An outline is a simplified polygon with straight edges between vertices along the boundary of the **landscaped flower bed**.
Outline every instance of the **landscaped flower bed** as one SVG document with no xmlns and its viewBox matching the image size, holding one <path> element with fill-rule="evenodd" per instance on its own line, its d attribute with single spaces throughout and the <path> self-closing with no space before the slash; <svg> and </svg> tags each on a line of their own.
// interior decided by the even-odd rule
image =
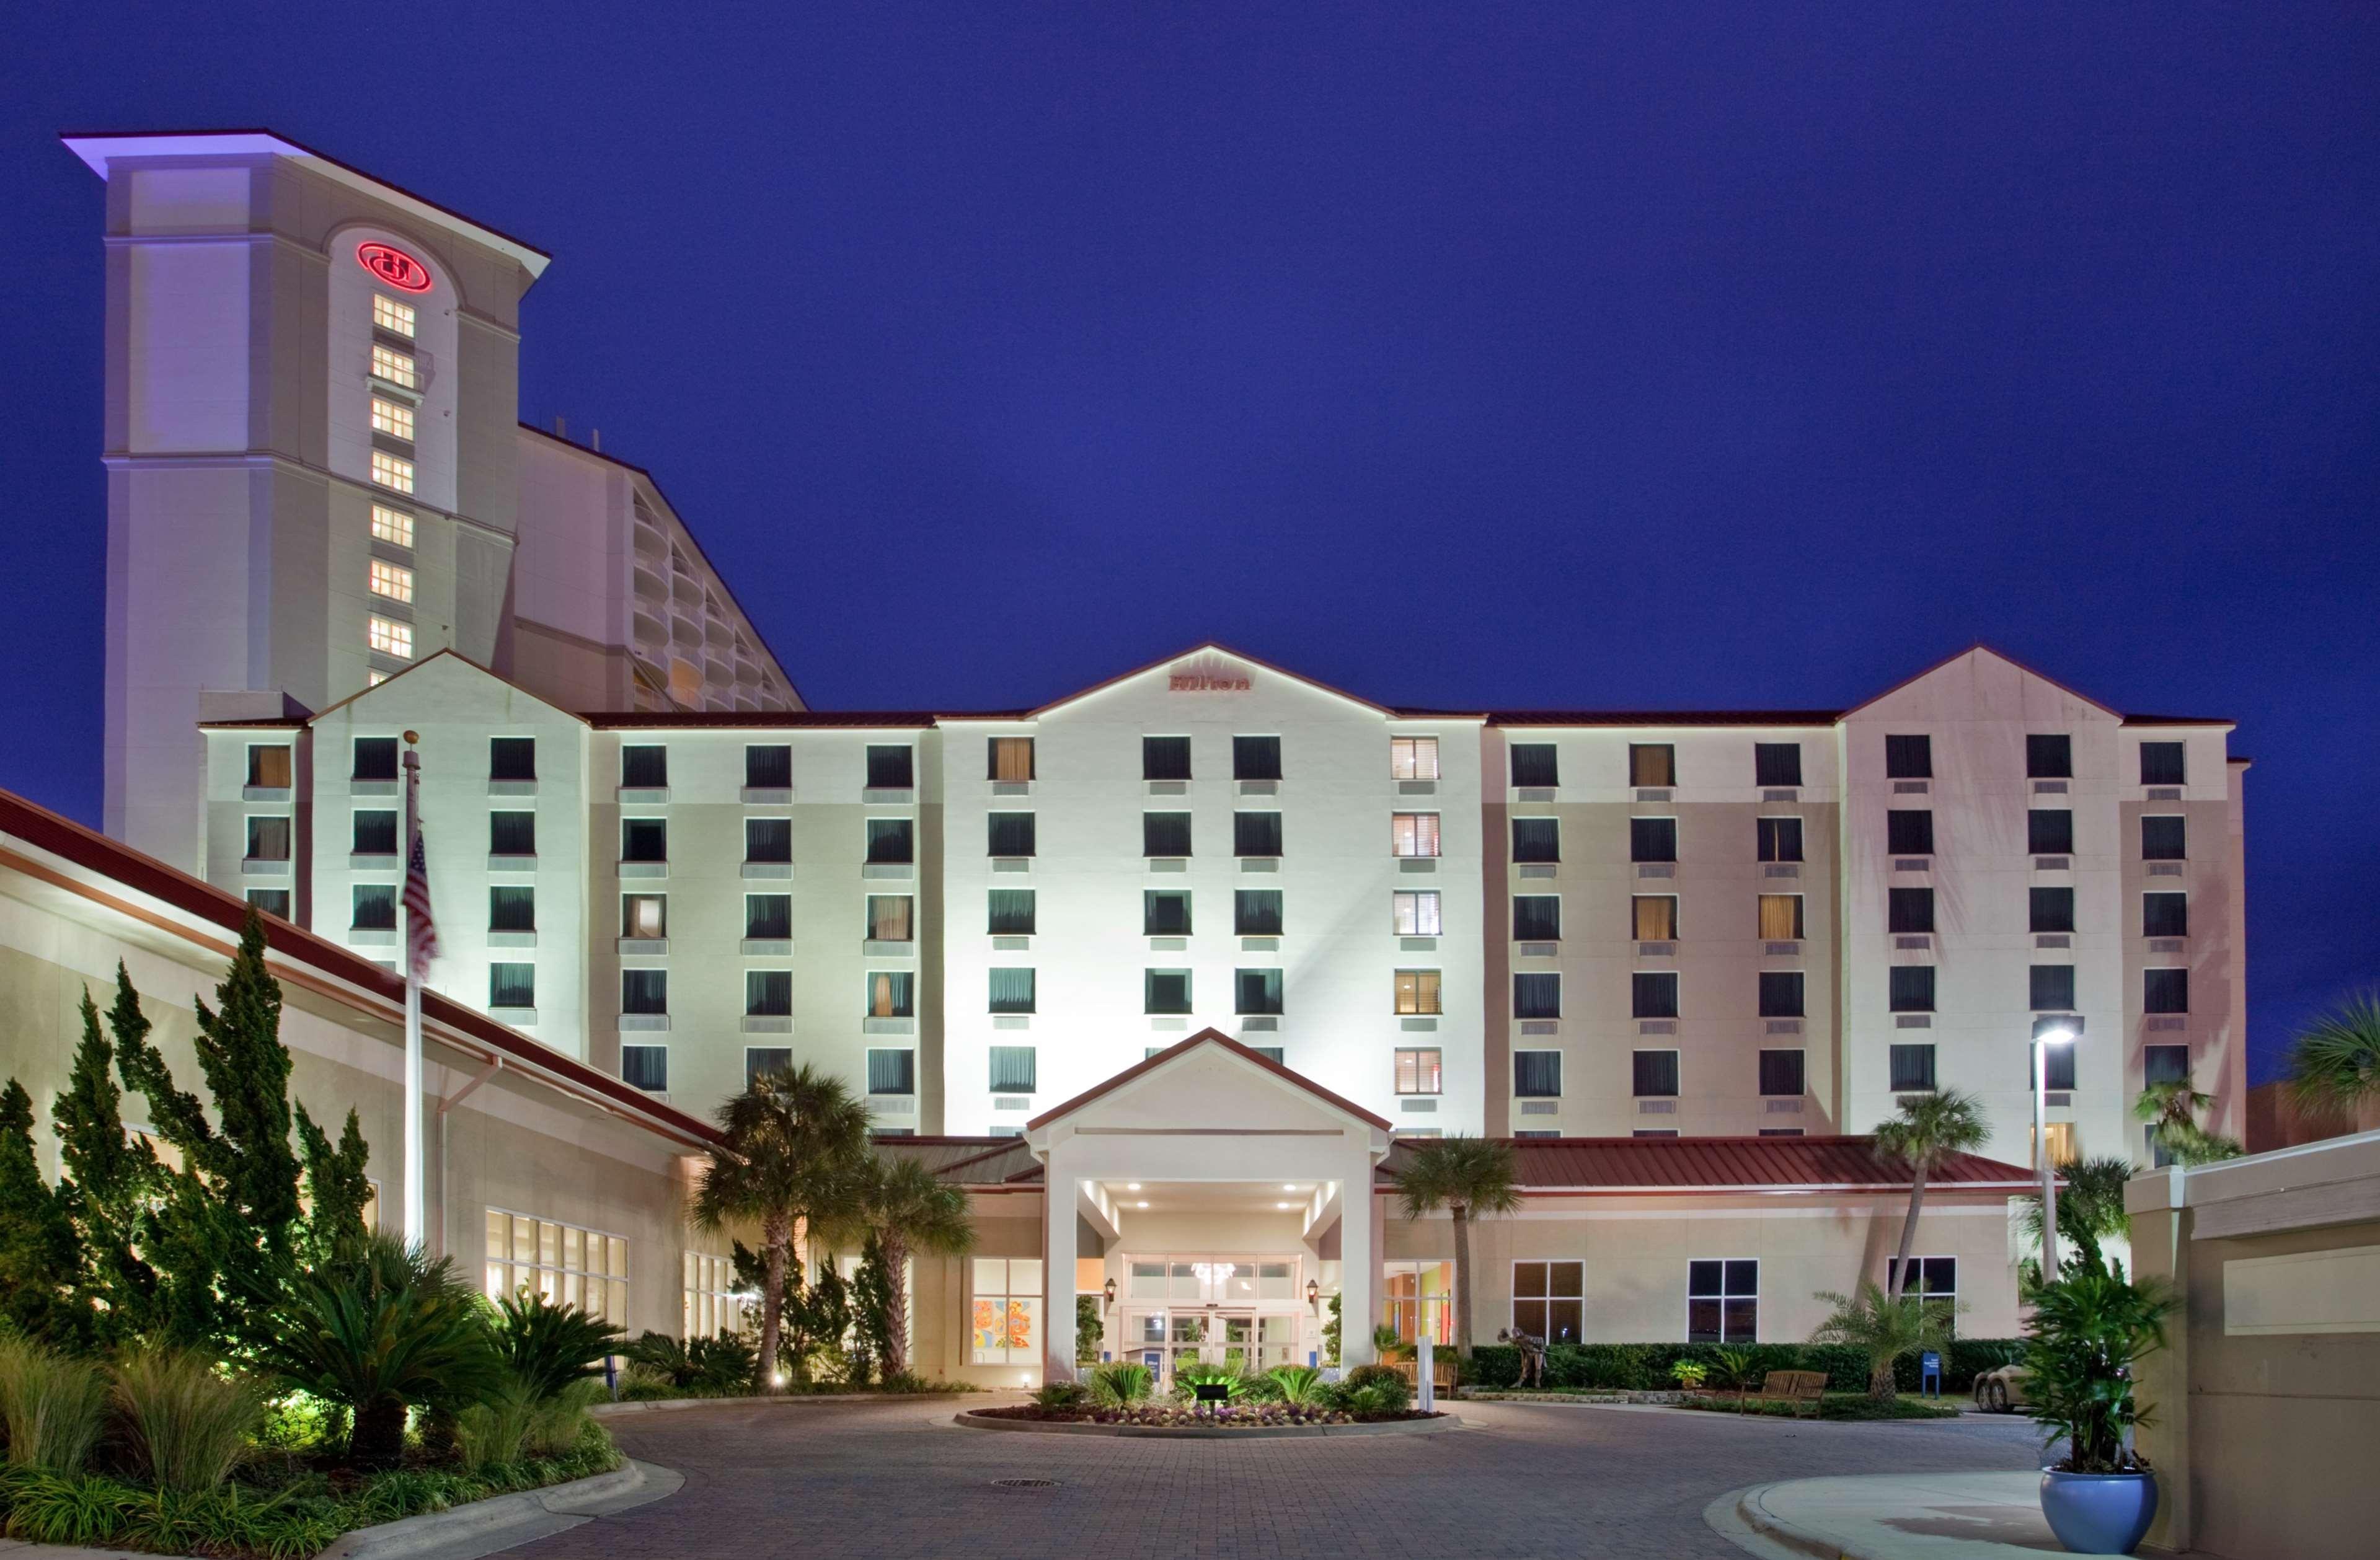
<svg viewBox="0 0 2380 1560">
<path fill-rule="evenodd" d="M 1439 1415 L 1406 1411 L 1358 1414 L 1337 1409 L 1280 1403 L 1225 1403 L 1202 1409 L 1176 1404 L 1145 1402 L 1121 1405 L 1024 1406 L 974 1410 L 971 1417 L 1161 1429 L 1257 1429 L 1340 1425 L 1439 1418 Z"/>
</svg>

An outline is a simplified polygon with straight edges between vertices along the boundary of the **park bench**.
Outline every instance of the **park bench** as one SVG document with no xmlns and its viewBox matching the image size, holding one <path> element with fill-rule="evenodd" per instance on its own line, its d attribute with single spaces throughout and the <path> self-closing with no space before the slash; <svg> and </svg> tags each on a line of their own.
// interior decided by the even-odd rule
<svg viewBox="0 0 2380 1560">
<path fill-rule="evenodd" d="M 1456 1385 L 1459 1362 L 1453 1352 L 1450 1349 L 1435 1353 L 1433 1360 L 1433 1387 L 1440 1395 L 1450 1395 Z M 1393 1366 L 1417 1394 L 1419 1387 L 1419 1367 L 1417 1359 L 1408 1357 L 1394 1362 Z"/>
<path fill-rule="evenodd" d="M 1747 1396 L 1751 1401 L 1779 1402 L 1790 1404 L 1798 1417 L 1802 1404 L 1808 1403 L 1815 1417 L 1818 1410 L 1828 1378 L 1824 1372 L 1787 1370 L 1767 1372 L 1759 1390 Z"/>
</svg>

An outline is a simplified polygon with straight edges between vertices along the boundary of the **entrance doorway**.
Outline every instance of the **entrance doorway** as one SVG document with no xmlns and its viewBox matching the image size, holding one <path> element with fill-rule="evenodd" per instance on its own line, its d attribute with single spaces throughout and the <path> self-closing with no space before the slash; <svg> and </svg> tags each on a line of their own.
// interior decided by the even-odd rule
<svg viewBox="0 0 2380 1560">
<path fill-rule="evenodd" d="M 1125 1259 L 1126 1276 L 1118 1358 L 1146 1364 L 1159 1379 L 1160 1389 L 1170 1387 L 1180 1366 L 1195 1362 L 1249 1373 L 1301 1361 L 1301 1259 L 1294 1257 L 1131 1257 Z"/>
</svg>

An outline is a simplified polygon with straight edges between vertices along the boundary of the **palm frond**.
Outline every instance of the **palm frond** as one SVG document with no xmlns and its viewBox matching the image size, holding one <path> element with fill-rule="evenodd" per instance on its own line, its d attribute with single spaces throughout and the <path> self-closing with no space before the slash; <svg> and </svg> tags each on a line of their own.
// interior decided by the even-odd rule
<svg viewBox="0 0 2380 1560">
<path fill-rule="evenodd" d="M 1457 1133 L 1443 1138 L 1413 1142 L 1408 1157 L 1391 1172 L 1408 1219 L 1459 1206 L 1474 1216 L 1512 1214 L 1521 1207 L 1516 1157 L 1510 1143 Z"/>
<path fill-rule="evenodd" d="M 2313 1107 L 2351 1110 L 2380 1096 L 2380 989 L 2353 995 L 2297 1036 L 2288 1055 L 2288 1070 L 2292 1093 L 2300 1103 Z"/>
</svg>

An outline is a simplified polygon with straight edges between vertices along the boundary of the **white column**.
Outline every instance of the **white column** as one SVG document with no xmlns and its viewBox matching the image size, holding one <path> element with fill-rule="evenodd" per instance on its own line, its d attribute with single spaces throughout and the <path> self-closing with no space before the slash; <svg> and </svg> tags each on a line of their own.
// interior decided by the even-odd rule
<svg viewBox="0 0 2380 1560">
<path fill-rule="evenodd" d="M 1341 1362 L 1343 1369 L 1376 1361 L 1371 1337 L 1379 1301 L 1379 1246 L 1370 1187 L 1368 1160 L 1361 1179 L 1342 1183 L 1341 1198 Z"/>
<path fill-rule="evenodd" d="M 1045 1344 L 1044 1383 L 1069 1381 L 1075 1379 L 1075 1282 L 1077 1181 L 1073 1173 L 1061 1173 L 1061 1162 L 1070 1156 L 1054 1145 L 1045 1167 L 1045 1195 L 1043 1256 L 1044 1289 L 1043 1317 Z"/>
</svg>

